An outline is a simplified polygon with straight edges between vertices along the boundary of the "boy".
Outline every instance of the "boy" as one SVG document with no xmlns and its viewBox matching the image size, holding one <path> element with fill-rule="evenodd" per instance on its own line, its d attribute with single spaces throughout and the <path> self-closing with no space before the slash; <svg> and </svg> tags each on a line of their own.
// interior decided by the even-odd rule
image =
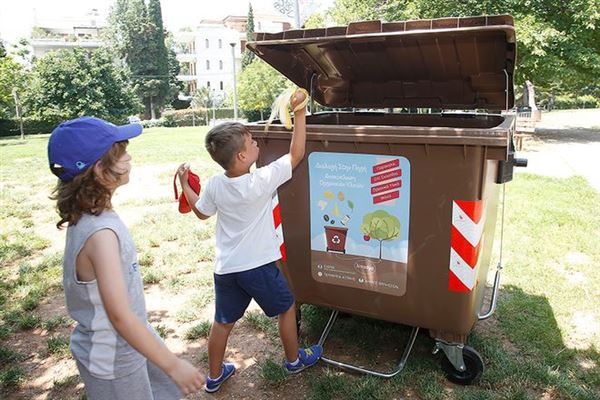
<svg viewBox="0 0 600 400">
<path fill-rule="evenodd" d="M 60 179 L 51 198 L 56 201 L 60 219 L 56 227 L 68 226 L 63 264 L 63 283 L 68 311 L 77 324 L 71 334 L 70 347 L 85 385 L 88 400 L 164 400 L 179 399 L 182 395 L 198 391 L 202 387 L 204 379 L 201 373 L 189 363 L 170 352 L 147 321 L 143 288 L 134 244 L 128 230 L 112 208 L 111 199 L 115 190 L 129 181 L 131 158 L 126 150 L 128 140 L 140 134 L 143 128 L 138 124 L 117 126 L 97 118 L 83 117 L 62 123 L 54 129 L 48 143 L 48 156 L 51 171 Z"/>
<path fill-rule="evenodd" d="M 191 188 L 187 179 L 189 165 L 183 164 L 179 167 L 178 172 L 183 191 L 197 217 L 204 220 L 215 214 L 218 215 L 216 230 L 215 300 L 216 306 L 215 320 L 211 329 L 208 346 L 209 374 L 206 379 L 205 390 L 210 393 L 218 391 L 223 382 L 236 372 L 233 364 L 223 362 L 228 337 L 236 321 L 242 317 L 251 299 L 255 299 L 268 317 L 278 316 L 279 331 L 285 353 L 284 366 L 289 373 L 295 373 L 315 364 L 321 356 L 322 348 L 316 345 L 306 349 L 298 349 L 295 303 L 284 276 L 274 263 L 281 257 L 276 238 L 271 206 L 272 196 L 279 186 L 291 178 L 292 171 L 304 157 L 306 136 L 306 116 L 304 107 L 298 107 L 306 98 L 306 94 L 298 89 L 292 97 L 291 106 L 294 110 L 294 128 L 289 153 L 268 165 L 250 172 L 250 168 L 258 160 L 259 148 L 245 127 L 238 123 L 224 123 L 210 130 L 205 139 L 205 146 L 212 158 L 225 169 L 225 173 L 211 177 L 199 197 Z"/>
</svg>

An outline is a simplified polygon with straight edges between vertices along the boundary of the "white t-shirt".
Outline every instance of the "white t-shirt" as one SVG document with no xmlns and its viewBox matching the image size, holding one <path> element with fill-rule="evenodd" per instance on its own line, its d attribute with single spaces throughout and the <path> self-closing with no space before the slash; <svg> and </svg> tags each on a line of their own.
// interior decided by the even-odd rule
<svg viewBox="0 0 600 400">
<path fill-rule="evenodd" d="M 276 236 L 272 208 L 272 196 L 278 187 L 292 177 L 291 157 L 287 154 L 269 164 L 239 177 L 230 178 L 223 174 L 212 176 L 202 188 L 201 195 L 195 206 L 203 214 L 209 216 L 217 214 L 216 233 L 216 254 L 215 273 L 220 275 L 249 270 L 282 258 Z"/>
</svg>

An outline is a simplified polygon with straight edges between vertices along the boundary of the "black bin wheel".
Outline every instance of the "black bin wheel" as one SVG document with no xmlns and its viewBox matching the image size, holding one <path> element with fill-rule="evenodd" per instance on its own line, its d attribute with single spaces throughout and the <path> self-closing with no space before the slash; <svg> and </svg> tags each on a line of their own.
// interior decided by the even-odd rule
<svg viewBox="0 0 600 400">
<path fill-rule="evenodd" d="M 441 366 L 448 380 L 456 384 L 463 385 L 469 385 L 477 383 L 483 373 L 484 369 L 483 359 L 479 353 L 471 347 L 467 346 L 464 346 L 463 351 L 463 357 L 466 369 L 463 371 L 456 370 L 450 361 L 444 356 L 441 361 Z"/>
</svg>

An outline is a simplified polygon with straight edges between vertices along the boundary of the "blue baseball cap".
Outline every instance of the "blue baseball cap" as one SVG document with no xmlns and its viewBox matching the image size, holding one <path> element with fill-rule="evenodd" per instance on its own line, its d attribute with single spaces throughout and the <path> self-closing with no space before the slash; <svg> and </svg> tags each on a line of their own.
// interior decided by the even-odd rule
<svg viewBox="0 0 600 400">
<path fill-rule="evenodd" d="M 111 147 L 114 143 L 127 140 L 137 136 L 142 133 L 143 127 L 139 124 L 131 124 L 119 126 L 95 117 L 81 117 L 61 123 L 52 132 L 48 144 L 48 158 L 51 171 L 63 181 L 70 181 L 77 175 L 85 171 L 103 156 Z"/>
</svg>

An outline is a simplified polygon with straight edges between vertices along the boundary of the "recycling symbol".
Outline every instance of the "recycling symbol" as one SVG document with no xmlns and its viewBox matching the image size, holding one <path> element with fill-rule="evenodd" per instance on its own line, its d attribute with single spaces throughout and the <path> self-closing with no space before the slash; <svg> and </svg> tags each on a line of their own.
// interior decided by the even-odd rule
<svg viewBox="0 0 600 400">
<path fill-rule="evenodd" d="M 332 243 L 337 244 L 339 244 L 341 240 L 340 239 L 338 235 L 334 235 L 332 238 Z"/>
</svg>

